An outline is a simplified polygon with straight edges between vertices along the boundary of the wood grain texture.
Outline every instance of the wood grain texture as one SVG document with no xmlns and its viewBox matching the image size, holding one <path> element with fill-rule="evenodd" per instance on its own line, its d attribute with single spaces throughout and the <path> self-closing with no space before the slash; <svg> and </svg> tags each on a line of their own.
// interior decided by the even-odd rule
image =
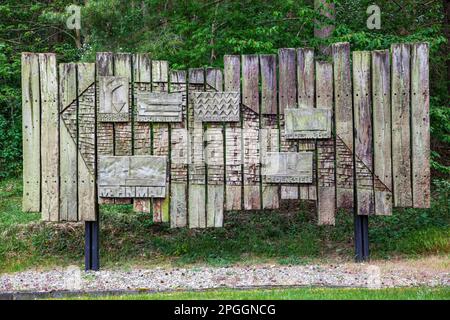
<svg viewBox="0 0 450 320">
<path fill-rule="evenodd" d="M 411 141 L 410 120 L 410 89 L 411 85 L 410 62 L 410 45 L 406 44 L 399 44 L 391 46 L 392 62 L 392 82 L 391 86 L 392 110 L 392 150 L 393 172 L 394 205 L 398 207 L 412 207 L 411 164 L 411 150 L 410 145 Z"/>
<path fill-rule="evenodd" d="M 279 150 L 279 133 L 277 119 L 277 106 L 278 102 L 277 97 L 277 76 L 276 55 L 260 55 L 261 83 L 261 112 L 260 135 L 260 145 L 261 155 L 260 162 L 263 164 L 266 152 L 275 152 Z M 262 183 L 262 209 L 278 209 L 280 205 L 280 187 L 277 185 Z"/>
<path fill-rule="evenodd" d="M 82 221 L 97 221 L 96 189 L 95 172 L 96 168 L 95 151 L 95 136 L 96 132 L 95 125 L 95 64 L 93 63 L 77 63 L 78 93 L 78 105 L 79 109 L 78 114 L 78 150 L 77 154 L 78 176 L 78 219 Z M 88 156 L 94 157 L 93 166 L 93 170 L 89 170 L 88 163 Z"/>
<path fill-rule="evenodd" d="M 381 51 L 372 51 L 372 89 L 373 111 L 373 116 L 374 172 L 375 210 L 375 214 L 380 215 L 392 215 L 392 174 L 391 135 L 391 113 L 390 80 L 390 54 L 388 49 Z"/>
<path fill-rule="evenodd" d="M 279 105 L 280 140 L 280 151 L 298 151 L 298 141 L 285 139 L 284 125 L 285 121 L 284 116 L 284 110 L 287 108 L 297 108 L 297 95 L 296 64 L 296 50 L 292 48 L 283 48 L 278 50 L 279 78 L 279 91 L 278 95 Z M 281 199 L 299 199 L 299 185 L 291 184 L 289 185 L 281 185 Z"/>
<path fill-rule="evenodd" d="M 358 215 L 369 215 L 374 214 L 373 168 L 373 155 L 372 118 L 372 106 L 370 85 L 371 75 L 371 57 L 370 52 L 364 51 L 355 51 L 353 54 L 353 79 L 354 91 L 353 95 L 354 103 L 354 115 L 355 135 L 354 139 L 355 153 L 355 162 L 356 166 L 355 170 L 356 196 L 356 211 Z"/>
<path fill-rule="evenodd" d="M 74 140 L 64 122 L 60 118 L 60 192 L 60 221 L 78 221 L 78 200 L 77 189 L 78 185 L 77 162 L 77 139 Z M 76 64 L 72 63 L 59 65 L 59 78 L 60 112 L 74 103 L 76 104 L 77 94 L 77 72 Z"/>
<path fill-rule="evenodd" d="M 429 46 L 425 43 L 412 44 L 411 55 L 411 113 L 412 117 L 411 122 L 412 141 L 411 145 L 412 149 L 412 192 L 413 206 L 417 208 L 430 208 L 430 124 L 429 113 L 430 109 L 429 78 Z"/>
<path fill-rule="evenodd" d="M 225 126 L 225 159 L 226 163 L 225 170 L 226 174 L 225 189 L 225 210 L 241 210 L 243 189 L 242 184 L 242 164 L 241 131 L 241 123 L 227 123 Z M 241 91 L 241 67 L 240 56 L 234 55 L 224 55 L 224 87 L 225 91 Z"/>
<path fill-rule="evenodd" d="M 297 51 L 297 90 L 298 108 L 315 108 L 315 71 L 314 50 L 310 48 L 299 48 Z M 299 192 L 299 198 L 305 200 L 316 200 L 316 183 L 313 176 L 313 183 L 308 186 L 304 185 L 300 185 Z M 315 140 L 303 140 L 299 142 L 298 147 L 299 151 L 312 151 L 316 149 Z"/>
<path fill-rule="evenodd" d="M 206 182 L 204 152 L 203 123 L 195 120 L 193 114 L 193 103 L 190 95 L 188 97 L 188 106 L 189 132 L 191 137 L 190 141 L 191 145 L 191 162 L 189 166 L 189 185 L 188 198 L 189 196 L 188 216 L 189 228 L 206 228 Z M 188 86 L 189 93 L 197 91 L 205 91 L 205 74 L 204 69 L 200 68 L 195 69 L 189 69 L 189 73 L 188 77 L 189 87 Z"/>
<path fill-rule="evenodd" d="M 42 178 L 41 182 L 42 188 L 42 216 L 44 220 L 55 221 L 59 221 L 59 116 L 57 66 L 55 54 L 45 53 L 47 54 L 39 54 L 39 69 L 40 81 L 41 103 L 41 126 L 46 129 L 41 131 L 41 170 Z"/>
<path fill-rule="evenodd" d="M 350 61 L 350 44 L 346 42 L 333 44 L 332 49 L 335 98 L 335 111 L 334 115 L 335 121 L 336 166 L 336 186 L 337 208 L 344 208 L 349 209 L 353 208 L 354 199 L 353 190 L 353 185 L 354 179 L 353 172 L 354 168 L 353 157 L 353 119 L 352 96 L 352 79 Z"/>
<path fill-rule="evenodd" d="M 242 114 L 243 120 L 242 124 L 243 162 L 243 174 L 244 196 L 243 201 L 245 210 L 257 210 L 261 208 L 260 175 L 259 133 L 259 60 L 257 55 L 242 55 L 242 101 L 243 107 Z"/>
<path fill-rule="evenodd" d="M 223 123 L 208 123 L 205 135 L 205 151 L 207 170 L 207 203 L 206 207 L 207 221 L 207 227 L 222 227 L 223 222 L 224 210 L 224 140 Z M 223 74 L 221 69 L 215 68 L 206 68 L 206 91 L 217 92 L 223 91 Z"/>
<path fill-rule="evenodd" d="M 38 55 L 31 53 L 23 53 L 21 58 L 22 86 L 22 130 L 23 152 L 23 193 L 22 210 L 25 212 L 40 212 L 41 208 L 41 170 L 40 161 L 41 157 L 40 152 L 40 131 L 41 121 L 40 116 L 41 112 L 40 107 L 39 63 Z"/>
<path fill-rule="evenodd" d="M 331 137 L 330 139 L 322 139 L 317 141 L 317 153 L 316 157 L 317 167 L 317 203 L 318 225 L 335 225 L 336 202 L 335 183 L 335 154 L 334 141 Z M 323 62 L 316 62 L 316 104 L 317 108 L 333 109 L 333 68 L 331 63 Z"/>
</svg>

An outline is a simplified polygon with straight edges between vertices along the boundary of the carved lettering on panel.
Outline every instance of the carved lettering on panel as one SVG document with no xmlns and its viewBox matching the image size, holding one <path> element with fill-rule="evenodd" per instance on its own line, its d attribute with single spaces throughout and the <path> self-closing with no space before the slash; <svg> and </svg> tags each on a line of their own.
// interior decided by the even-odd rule
<svg viewBox="0 0 450 320">
<path fill-rule="evenodd" d="M 263 182 L 270 183 L 312 183 L 313 167 L 313 152 L 267 152 L 262 164 L 262 172 Z"/>
<path fill-rule="evenodd" d="M 181 92 L 179 93 L 151 92 L 153 93 L 137 94 L 137 108 L 136 121 L 141 122 L 181 122 L 182 118 L 183 96 Z"/>
<path fill-rule="evenodd" d="M 165 156 L 99 156 L 98 163 L 99 168 L 98 177 L 99 197 L 130 198 L 136 197 L 141 198 L 161 198 L 165 197 L 166 191 L 167 157 Z"/>
<path fill-rule="evenodd" d="M 285 125 L 286 139 L 322 139 L 331 137 L 331 112 L 329 109 L 311 108 L 292 108 L 288 109 L 285 109 L 285 116 L 286 120 Z"/>
<path fill-rule="evenodd" d="M 130 120 L 129 111 L 129 81 L 127 77 L 122 77 L 106 76 L 104 77 L 99 77 L 99 84 L 100 88 L 99 101 L 100 102 L 98 114 L 98 121 L 103 122 L 126 122 Z"/>
<path fill-rule="evenodd" d="M 239 92 L 194 92 L 192 95 L 194 106 L 194 117 L 196 121 L 205 122 L 236 122 L 240 120 L 239 116 L 240 96 Z"/>
</svg>

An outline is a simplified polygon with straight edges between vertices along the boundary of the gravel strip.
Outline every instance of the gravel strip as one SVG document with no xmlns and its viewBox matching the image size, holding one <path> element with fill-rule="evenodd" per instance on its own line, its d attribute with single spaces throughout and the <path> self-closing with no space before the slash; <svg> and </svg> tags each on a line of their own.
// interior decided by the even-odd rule
<svg viewBox="0 0 450 320">
<path fill-rule="evenodd" d="M 339 264 L 337 265 L 311 265 L 289 266 L 268 265 L 254 266 L 239 266 L 215 268 L 211 267 L 173 268 L 135 269 L 130 271 L 110 270 L 104 270 L 97 272 L 85 272 L 76 267 L 70 267 L 41 272 L 37 271 L 29 271 L 0 275 L 0 293 L 23 292 L 51 292 L 64 290 L 90 292 L 100 291 L 133 290 L 165 291 L 176 290 L 196 290 L 218 288 L 238 288 L 292 286 L 362 287 L 374 288 L 415 286 L 450 286 L 450 272 L 407 268 L 381 268 L 375 265 L 363 264 Z"/>
</svg>

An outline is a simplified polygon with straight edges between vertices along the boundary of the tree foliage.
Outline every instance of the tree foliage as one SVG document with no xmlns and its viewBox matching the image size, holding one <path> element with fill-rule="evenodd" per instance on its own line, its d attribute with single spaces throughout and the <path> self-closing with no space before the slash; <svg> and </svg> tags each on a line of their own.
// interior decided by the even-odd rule
<svg viewBox="0 0 450 320">
<path fill-rule="evenodd" d="M 432 121 L 434 167 L 444 171 L 448 170 L 450 115 L 448 104 L 448 50 L 445 29 L 445 1 L 425 1 L 415 0 L 377 1 L 382 13 L 381 30 L 369 30 L 366 26 L 367 15 L 366 8 L 374 2 L 367 0 L 334 0 L 336 7 L 336 29 L 329 39 L 322 40 L 314 38 L 314 25 L 331 23 L 314 11 L 313 0 L 138 0 L 105 0 L 75 1 L 65 0 L 47 1 L 4 0 L 0 5 L 0 177 L 20 173 L 21 142 L 20 123 L 21 110 L 20 77 L 20 53 L 24 51 L 41 52 L 56 52 L 60 61 L 94 61 L 96 51 L 149 52 L 153 58 L 169 60 L 173 68 L 209 66 L 222 66 L 223 54 L 264 53 L 274 53 L 281 47 L 319 46 L 338 41 L 349 41 L 354 50 L 388 49 L 391 43 L 399 42 L 428 41 L 431 49 Z M 65 22 L 69 15 L 64 8 L 73 3 L 81 5 L 81 32 L 67 29 Z"/>
</svg>

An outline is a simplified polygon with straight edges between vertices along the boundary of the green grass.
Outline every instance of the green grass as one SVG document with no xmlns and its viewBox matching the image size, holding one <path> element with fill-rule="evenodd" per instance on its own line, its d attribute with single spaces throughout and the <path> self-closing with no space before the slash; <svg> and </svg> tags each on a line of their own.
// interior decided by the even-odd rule
<svg viewBox="0 0 450 320">
<path fill-rule="evenodd" d="M 196 292 L 147 293 L 126 295 L 121 295 L 99 296 L 90 295 L 68 298 L 69 299 L 79 299 L 84 300 L 88 299 L 101 300 L 253 300 L 326 300 L 450 300 L 450 290 L 448 287 L 434 288 L 427 288 L 419 287 L 417 288 L 400 288 L 378 289 L 349 289 L 327 288 L 304 288 L 282 289 L 269 289 L 237 290 L 227 289 Z"/>
<path fill-rule="evenodd" d="M 130 205 L 101 207 L 101 263 L 105 267 L 140 265 L 148 265 L 169 263 L 173 265 L 202 264 L 221 266 L 237 263 L 272 262 L 283 264 L 303 264 L 313 261 L 340 258 L 346 260 L 353 260 L 353 218 L 348 212 L 340 211 L 336 218 L 336 226 L 317 226 L 314 211 L 311 206 L 305 205 L 298 210 L 285 212 L 226 213 L 225 228 L 200 230 L 183 229 L 170 229 L 167 224 L 157 225 L 152 223 L 150 214 L 134 213 Z M 11 272 L 33 267 L 42 267 L 73 264 L 83 265 L 84 224 L 80 223 L 61 224 L 39 222 L 39 213 L 21 213 L 21 180 L 7 180 L 0 183 L 0 272 Z M 450 182 L 442 181 L 434 185 L 432 207 L 428 209 L 411 209 L 395 210 L 391 217 L 370 217 L 370 230 L 371 252 L 373 258 L 389 258 L 395 256 L 413 257 L 428 254 L 450 254 L 450 219 L 449 204 Z"/>
</svg>

